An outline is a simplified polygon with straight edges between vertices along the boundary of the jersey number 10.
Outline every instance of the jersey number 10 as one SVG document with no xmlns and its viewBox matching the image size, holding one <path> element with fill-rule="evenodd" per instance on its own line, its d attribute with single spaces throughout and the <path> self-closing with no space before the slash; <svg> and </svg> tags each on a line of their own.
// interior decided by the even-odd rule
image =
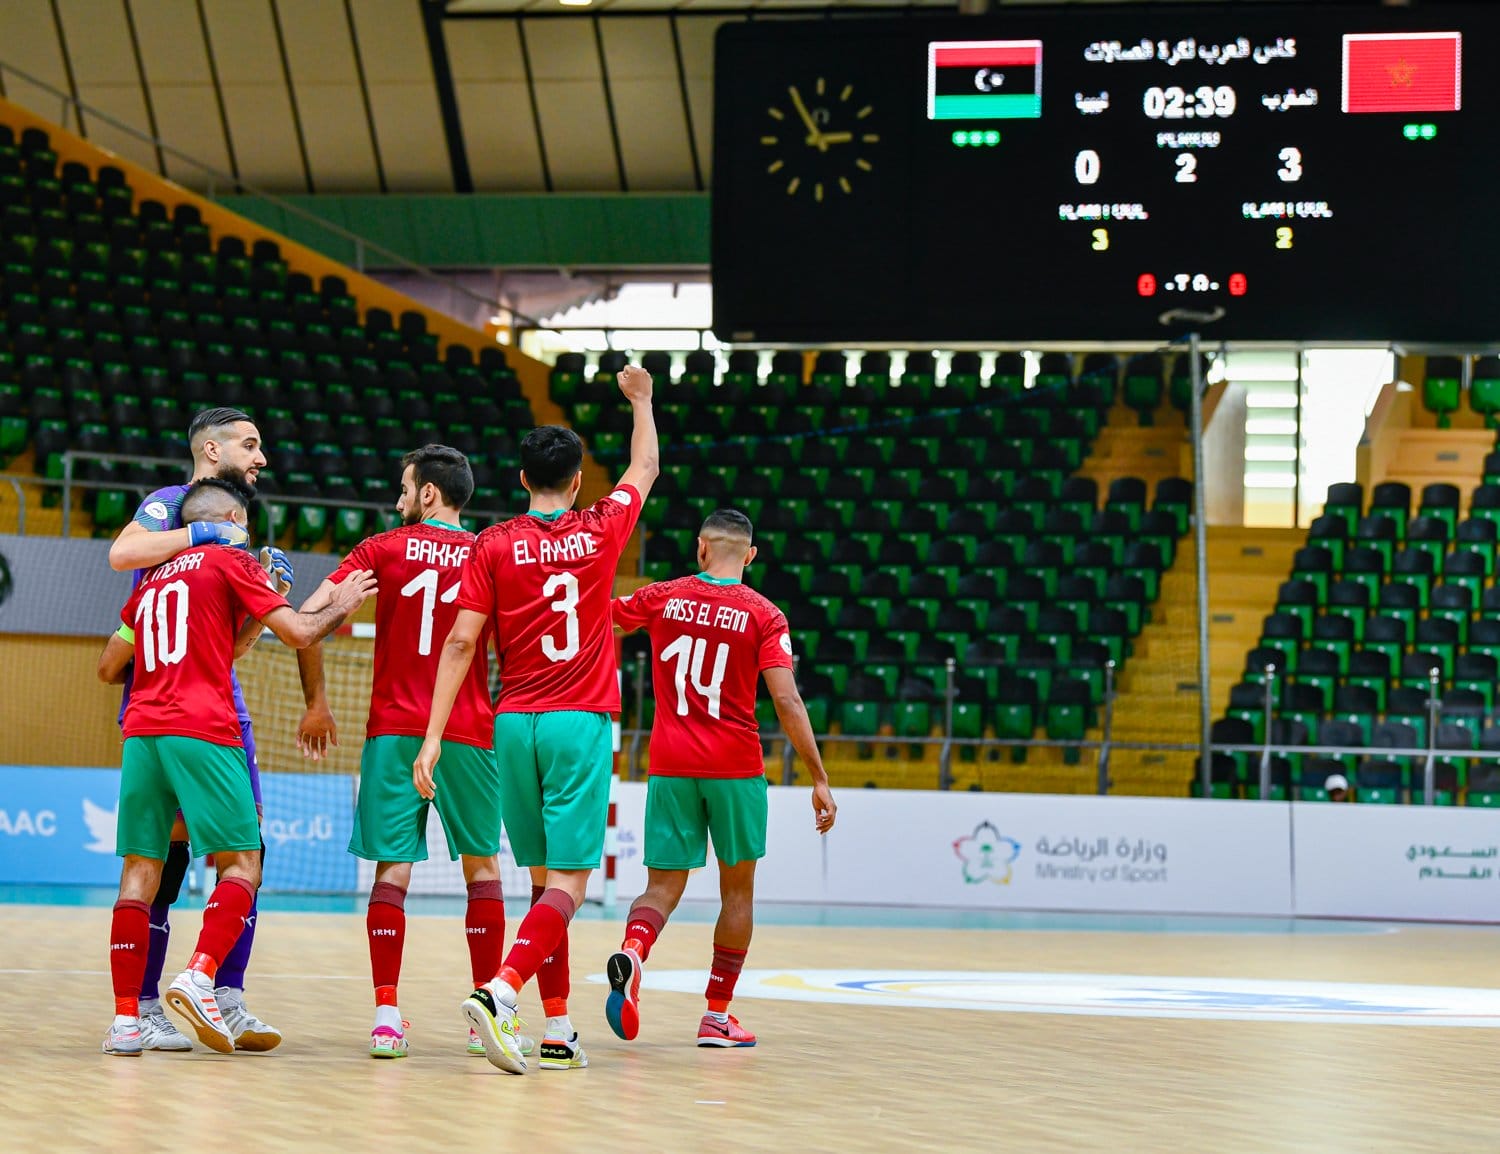
<svg viewBox="0 0 1500 1154">
<path fill-rule="evenodd" d="M 158 665 L 167 666 L 181 662 L 186 655 L 188 644 L 187 636 L 189 589 L 184 581 L 174 581 L 160 587 L 148 589 L 138 604 L 135 619 L 138 632 L 138 652 L 148 673 L 154 671 Z"/>
<path fill-rule="evenodd" d="M 677 716 L 688 715 L 687 683 L 690 676 L 693 689 L 705 699 L 709 716 L 718 720 L 721 715 L 721 691 L 729 654 L 729 644 L 721 643 L 717 646 L 711 678 L 706 684 L 703 680 L 703 668 L 709 643 L 706 639 L 696 639 L 684 634 L 662 650 L 660 658 L 663 662 L 676 660 L 674 679 L 677 692 Z"/>
</svg>

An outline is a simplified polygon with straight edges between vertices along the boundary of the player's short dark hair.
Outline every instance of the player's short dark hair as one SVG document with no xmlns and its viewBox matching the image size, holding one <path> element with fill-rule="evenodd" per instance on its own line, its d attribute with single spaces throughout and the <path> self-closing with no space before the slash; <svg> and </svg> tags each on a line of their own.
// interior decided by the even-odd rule
<svg viewBox="0 0 1500 1154">
<path fill-rule="evenodd" d="M 429 483 L 434 484 L 450 508 L 463 509 L 472 497 L 475 486 L 472 470 L 467 456 L 455 448 L 436 444 L 428 444 L 405 454 L 402 459 L 403 474 L 408 466 L 412 467 L 417 488 Z"/>
<path fill-rule="evenodd" d="M 583 447 L 581 440 L 573 430 L 562 426 L 540 426 L 527 435 L 520 447 L 521 466 L 532 489 L 553 492 L 563 490 L 582 467 Z"/>
<path fill-rule="evenodd" d="M 253 423 L 252 418 L 242 410 L 229 407 L 219 407 L 199 411 L 192 419 L 188 428 L 188 439 L 190 446 L 198 436 L 206 431 L 232 425 L 240 422 Z"/>
<path fill-rule="evenodd" d="M 712 511 L 701 525 L 700 536 L 709 534 L 716 531 L 727 536 L 742 537 L 748 541 L 753 541 L 753 526 L 749 517 L 741 511 L 731 508 L 723 508 Z"/>
<path fill-rule="evenodd" d="M 225 519 L 236 509 L 246 509 L 248 502 L 244 490 L 233 482 L 217 477 L 209 477 L 193 483 L 184 496 L 180 509 L 180 518 L 184 525 L 196 521 Z"/>
</svg>

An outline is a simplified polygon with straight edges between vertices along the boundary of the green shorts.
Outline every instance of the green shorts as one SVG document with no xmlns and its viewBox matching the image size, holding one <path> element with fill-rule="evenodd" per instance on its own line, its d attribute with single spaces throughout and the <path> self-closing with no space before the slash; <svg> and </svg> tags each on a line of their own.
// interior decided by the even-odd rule
<svg viewBox="0 0 1500 1154">
<path fill-rule="evenodd" d="M 129 737 L 124 743 L 115 853 L 165 860 L 174 819 L 180 808 L 196 854 L 258 851 L 262 844 L 258 817 L 244 749 L 187 737 L 161 735 Z"/>
<path fill-rule="evenodd" d="M 413 784 L 412 767 L 422 745 L 422 737 L 386 735 L 366 739 L 361 756 L 361 774 L 349 851 L 358 858 L 376 862 L 414 862 L 427 860 L 426 830 L 429 806 L 435 805 L 443 826 L 451 860 L 460 856 L 489 857 L 498 853 L 500 833 L 500 789 L 492 752 L 462 743 L 445 741 L 434 776 L 436 791 L 432 803 L 420 795 Z"/>
<path fill-rule="evenodd" d="M 652 775 L 648 780 L 644 837 L 644 863 L 649 869 L 688 870 L 704 867 L 710 835 L 717 859 L 728 866 L 765 856 L 768 813 L 768 787 L 765 775 L 743 778 L 704 778 Z"/>
<path fill-rule="evenodd" d="M 495 759 L 499 768 L 504 822 L 512 858 L 520 866 L 540 866 L 560 870 L 597 869 L 603 854 L 611 777 L 613 773 L 613 737 L 609 714 L 572 711 L 535 713 L 497 713 L 495 720 Z"/>
</svg>

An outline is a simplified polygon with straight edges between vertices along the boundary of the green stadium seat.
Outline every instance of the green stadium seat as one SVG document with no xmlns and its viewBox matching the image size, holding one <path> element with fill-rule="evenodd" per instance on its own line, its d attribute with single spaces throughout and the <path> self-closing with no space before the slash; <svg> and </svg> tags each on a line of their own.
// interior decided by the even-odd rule
<svg viewBox="0 0 1500 1154">
<path fill-rule="evenodd" d="M 1459 358 L 1446 356 L 1428 356 L 1422 392 L 1422 401 L 1425 408 L 1435 414 L 1437 427 L 1443 429 L 1451 427 L 1451 415 L 1458 410 L 1461 399 L 1461 377 L 1462 369 Z"/>
</svg>

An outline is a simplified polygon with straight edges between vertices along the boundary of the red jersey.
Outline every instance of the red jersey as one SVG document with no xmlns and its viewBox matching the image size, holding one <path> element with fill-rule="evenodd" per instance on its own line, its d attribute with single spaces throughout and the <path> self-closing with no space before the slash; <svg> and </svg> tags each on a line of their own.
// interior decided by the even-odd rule
<svg viewBox="0 0 1500 1154">
<path fill-rule="evenodd" d="M 474 534 L 430 520 L 380 533 L 358 544 L 328 579 L 338 585 L 354 570 L 374 570 L 382 590 L 376 600 L 376 632 L 373 685 L 366 731 L 368 737 L 392 735 L 423 736 L 426 732 L 441 650 L 457 616 L 461 572 L 474 546 Z M 493 743 L 493 714 L 488 692 L 488 628 L 457 696 L 443 739 L 490 750 Z"/>
<path fill-rule="evenodd" d="M 614 622 L 627 631 L 646 626 L 654 652 L 653 685 L 656 707 L 650 742 L 650 773 L 654 775 L 717 778 L 757 777 L 765 771 L 755 712 L 757 681 L 762 670 L 793 667 L 792 648 L 786 617 L 773 603 L 741 582 L 725 582 L 699 575 L 652 584 L 613 602 Z"/>
<path fill-rule="evenodd" d="M 191 549 L 146 572 L 122 610 L 121 621 L 135 632 L 134 681 L 122 722 L 124 737 L 162 735 L 190 737 L 225 746 L 242 746 L 241 727 L 234 702 L 234 686 L 231 678 L 236 634 L 246 616 L 261 619 L 288 601 L 269 587 L 265 570 L 244 550 L 210 544 Z"/>
<path fill-rule="evenodd" d="M 480 534 L 465 569 L 457 605 L 492 617 L 502 682 L 496 712 L 584 711 L 618 713 L 620 706 L 616 653 L 611 625 L 610 602 L 618 562 L 639 518 L 642 498 L 633 486 L 621 485 L 590 508 L 545 518 L 530 513 L 487 528 Z"/>
</svg>

